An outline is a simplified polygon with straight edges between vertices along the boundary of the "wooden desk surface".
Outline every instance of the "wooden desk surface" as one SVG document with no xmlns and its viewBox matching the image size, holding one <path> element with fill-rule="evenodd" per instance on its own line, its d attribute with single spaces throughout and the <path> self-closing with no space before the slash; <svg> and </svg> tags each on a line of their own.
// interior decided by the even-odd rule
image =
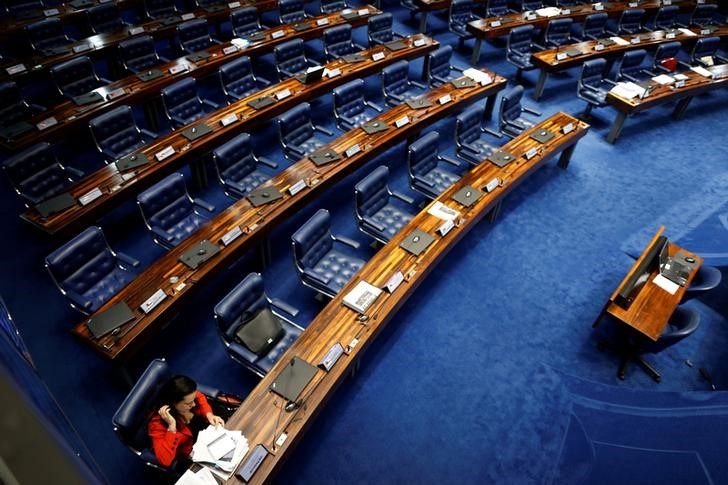
<svg viewBox="0 0 728 485">
<path fill-rule="evenodd" d="M 346 21 L 339 11 L 307 20 L 312 27 L 303 31 L 296 31 L 292 23 L 264 30 L 265 38 L 251 42 L 245 47 L 226 55 L 223 51 L 232 45 L 231 40 L 203 49 L 211 56 L 197 62 L 191 62 L 185 56 L 154 68 L 159 70 L 164 74 L 150 81 L 142 81 L 135 75 L 131 75 L 94 90 L 102 96 L 102 100 L 79 106 L 69 99 L 32 118 L 29 122 L 34 125 L 52 116 L 60 122 L 44 131 L 32 130 L 9 140 L 0 138 L 0 145 L 10 150 L 15 150 L 42 141 L 54 141 L 64 139 L 70 132 L 86 129 L 91 119 L 119 105 L 140 102 L 152 96 L 157 96 L 161 89 L 189 75 L 200 78 L 210 75 L 221 66 L 241 56 L 254 57 L 271 51 L 279 44 L 298 38 L 305 40 L 321 37 L 324 30 L 333 26 L 348 23 L 355 27 L 366 24 L 368 17 L 382 12 L 371 6 L 362 6 L 361 9 L 367 8 L 370 13 Z M 123 88 L 124 94 L 111 100 L 106 99 L 109 93 Z M 186 70 L 175 74 L 170 74 L 170 68 L 186 65 Z M 315 25 L 316 21 L 325 19 L 329 21 L 328 25 L 319 26 Z M 282 30 L 285 35 L 274 39 L 271 34 Z"/>
<path fill-rule="evenodd" d="M 659 274 L 659 270 L 653 270 L 647 281 L 637 293 L 627 309 L 621 308 L 615 301 L 620 290 L 636 270 L 645 257 L 645 251 L 638 259 L 615 291 L 611 296 L 605 312 L 635 329 L 653 340 L 657 341 L 672 314 L 681 301 L 686 289 L 692 281 L 703 261 L 700 257 L 668 241 L 668 252 L 671 257 L 681 250 L 696 259 L 696 264 L 685 286 L 678 289 L 674 295 L 658 287 L 652 280 Z M 665 227 L 661 227 L 646 248 L 650 248 L 663 232 Z"/>
<path fill-rule="evenodd" d="M 117 337 L 109 336 L 97 340 L 92 337 L 84 320 L 73 329 L 73 333 L 109 359 L 124 358 L 139 346 L 167 321 L 204 281 L 225 269 L 262 239 L 270 230 L 317 197 L 319 193 L 391 147 L 447 116 L 459 112 L 466 106 L 486 96 L 493 96 L 506 87 L 507 79 L 491 73 L 495 81 L 487 85 L 457 89 L 450 83 L 427 92 L 422 96 L 433 102 L 433 106 L 419 110 L 412 110 L 405 103 L 386 111 L 374 119 L 393 126 L 388 130 L 369 135 L 359 128 L 349 131 L 329 144 L 327 147 L 343 155 L 341 161 L 318 167 L 308 158 L 304 158 L 276 175 L 264 185 L 276 187 L 285 197 L 256 209 L 246 198 L 240 199 L 153 264 L 98 310 L 102 311 L 124 300 L 134 312 L 136 319 L 125 325 Z M 226 246 L 212 259 L 192 271 L 177 259 L 203 238 L 217 244 L 225 233 L 239 227 L 243 234 Z M 138 307 L 159 289 L 163 289 L 169 296 L 146 316 Z M 287 190 L 302 179 L 308 187 L 291 197 Z M 394 127 L 394 122 L 408 115 L 410 122 L 400 128 Z M 358 145 L 361 151 L 348 157 L 343 154 L 354 145 Z M 446 94 L 451 94 L 452 102 L 441 105 L 436 101 Z M 171 275 L 180 279 L 174 285 L 169 282 Z"/>
<path fill-rule="evenodd" d="M 247 439 L 251 449 L 260 444 L 271 450 L 275 441 L 284 431 L 287 435 L 285 442 L 265 458 L 249 483 L 260 484 L 271 480 L 294 447 L 301 442 L 304 434 L 350 369 L 436 265 L 506 194 L 556 154 L 573 146 L 586 134 L 589 125 L 565 113 L 558 113 L 506 144 L 503 148 L 519 158 L 502 169 L 486 161 L 474 168 L 436 199 L 461 213 L 458 225 L 442 238 L 435 231 L 444 222 L 426 212 L 436 201 L 426 207 L 366 264 L 308 326 L 249 395 L 226 424 L 227 429 L 239 429 Z M 292 412 L 280 412 L 285 401 L 267 389 L 294 355 L 316 366 L 335 343 L 340 343 L 347 350 L 328 373 L 318 370 L 311 383 L 300 393 L 304 403 L 301 408 Z M 367 311 L 369 318 L 364 324 L 357 320 L 358 313 L 342 305 L 343 298 L 359 281 L 364 280 L 377 287 L 382 287 L 399 270 L 406 278 L 391 294 L 383 292 Z M 495 177 L 509 181 L 485 195 L 467 209 L 450 198 L 465 185 L 481 189 Z M 420 256 L 414 256 L 398 246 L 416 228 L 433 236 L 435 240 Z M 543 146 L 529 137 L 531 133 L 544 127 L 557 135 Z M 528 162 L 524 157 L 525 153 L 534 147 L 539 147 L 542 151 Z M 575 130 L 565 136 L 560 129 L 570 123 L 575 126 Z M 243 482 L 234 476 L 226 483 L 238 485 Z M 352 349 L 348 345 L 355 339 L 359 340 Z"/>
<path fill-rule="evenodd" d="M 706 35 L 700 34 L 701 29 L 695 27 L 687 29 L 697 35 L 691 36 L 677 30 L 675 38 L 668 39 L 666 31 L 658 31 L 639 34 L 640 42 L 636 44 L 620 45 L 615 43 L 599 51 L 593 49 L 598 42 L 593 40 L 566 45 L 556 49 L 550 49 L 534 53 L 531 57 L 531 63 L 536 67 L 548 72 L 556 72 L 582 65 L 585 61 L 595 58 L 613 58 L 621 56 L 624 52 L 637 49 L 656 49 L 660 43 L 677 41 L 682 43 L 689 42 L 694 42 L 701 38 L 717 36 L 724 38 L 728 36 L 728 24 L 720 25 L 718 30 Z M 574 56 L 569 56 L 565 59 L 557 59 L 558 53 L 562 54 L 571 49 L 578 50 L 581 54 Z M 619 37 L 628 42 L 635 36 L 626 35 Z"/>
<path fill-rule="evenodd" d="M 648 15 L 660 8 L 661 2 L 657 0 L 649 0 L 636 7 L 629 7 L 629 1 L 609 2 L 603 2 L 604 7 L 603 11 L 597 11 L 590 5 L 577 5 L 568 8 L 569 13 L 548 17 L 538 15 L 534 20 L 527 20 L 522 12 L 511 13 L 502 17 L 489 17 L 471 22 L 467 25 L 467 31 L 480 38 L 495 38 L 508 35 L 511 29 L 524 25 L 531 25 L 538 29 L 544 29 L 551 20 L 569 18 L 576 22 L 582 22 L 589 15 L 596 13 L 605 13 L 611 18 L 619 17 L 626 10 L 632 8 L 645 9 Z M 693 9 L 696 4 L 694 0 L 674 1 L 673 5 L 680 7 L 680 11 L 684 12 Z M 500 25 L 493 25 L 494 22 L 500 22 Z"/>
</svg>

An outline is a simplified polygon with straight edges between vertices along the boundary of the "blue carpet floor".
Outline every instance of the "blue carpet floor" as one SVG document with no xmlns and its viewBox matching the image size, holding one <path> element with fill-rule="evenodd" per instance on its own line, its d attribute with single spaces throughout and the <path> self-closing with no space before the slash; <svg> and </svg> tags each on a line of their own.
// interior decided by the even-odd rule
<svg viewBox="0 0 728 485">
<path fill-rule="evenodd" d="M 609 109 L 596 110 L 589 134 L 579 143 L 566 172 L 550 163 L 509 195 L 495 224 L 480 223 L 444 260 L 397 315 L 363 359 L 360 373 L 341 387 L 282 470 L 278 483 L 516 483 L 641 482 L 641 475 L 625 473 L 650 463 L 682 463 L 662 483 L 715 483 L 728 481 L 728 465 L 697 445 L 686 452 L 674 443 L 688 437 L 709 442 L 713 450 L 726 449 L 725 412 L 723 403 L 693 428 L 656 417 L 662 408 L 694 399 L 699 407 L 709 388 L 696 369 L 706 366 L 720 389 L 728 389 L 728 239 L 725 134 L 728 130 L 728 97 L 723 90 L 695 98 L 681 123 L 670 119 L 670 104 L 629 119 L 616 146 L 604 141 L 615 113 Z M 0 218 L 6 236 L 0 289 L 45 380 L 112 484 L 155 483 L 161 479 L 148 471 L 114 436 L 109 420 L 128 389 L 110 364 L 74 339 L 68 332 L 81 318 L 68 307 L 43 268 L 43 258 L 59 245 L 18 220 L 22 205 L 6 186 L 0 193 Z M 617 354 L 597 351 L 596 340 L 610 336 L 613 327 L 608 321 L 595 331 L 590 324 L 658 226 L 666 225 L 666 235 L 689 248 L 715 256 L 711 261 L 722 268 L 725 281 L 712 294 L 686 304 L 700 312 L 701 324 L 695 335 L 651 359 L 664 375 L 658 385 L 639 369 L 631 367 L 625 382 L 616 378 Z M 136 377 L 154 357 L 166 357 L 175 370 L 244 397 L 258 380 L 227 357 L 215 329 L 211 308 L 256 265 L 250 254 L 205 288 L 189 307 L 128 364 Z M 393 187 L 409 193 L 403 144 L 354 173 L 272 233 L 272 263 L 263 273 L 269 293 L 302 309 L 295 321 L 306 326 L 324 306 L 297 280 L 290 252 L 290 235 L 321 206 L 331 210 L 333 230 L 363 242 L 359 255 L 365 259 L 375 254 L 353 220 L 353 184 L 381 163 L 390 167 Z M 141 259 L 143 268 L 163 254 L 144 229 L 136 207 L 130 202 L 100 221 L 112 246 Z M 551 77 L 540 103 L 529 99 L 537 75 L 525 73 L 526 104 L 543 111 L 543 118 L 560 111 L 578 115 L 585 107 L 575 96 L 577 71 Z M 644 422 L 625 413 L 584 404 L 583 394 L 595 390 L 646 408 Z M 67 164 L 89 171 L 102 164 L 86 140 L 73 140 L 58 149 Z M 440 42 L 455 47 L 454 64 L 468 66 L 472 40 L 461 50 L 442 16 L 430 15 L 430 29 Z M 479 64 L 512 79 L 516 69 L 504 60 L 504 42 L 486 43 Z M 270 140 L 277 137 L 272 123 L 255 134 L 257 152 L 279 162 L 282 169 L 290 165 Z M 202 189 L 190 185 L 194 194 L 214 203 L 218 212 L 233 202 L 214 184 Z M 384 5 L 396 16 L 395 31 L 412 34 L 418 26 L 399 5 Z M 333 129 L 329 95 L 313 102 L 315 121 Z M 453 155 L 453 118 L 431 127 L 441 134 L 441 150 Z M 214 78 L 200 82 L 202 94 L 215 101 L 223 100 Z M 271 55 L 255 64 L 259 75 L 275 80 Z M 381 104 L 378 76 L 366 79 L 368 96 Z M 650 433 L 643 441 L 627 437 L 644 426 Z M 310 42 L 312 54 L 321 56 L 320 42 Z M 411 75 L 421 72 L 421 59 L 411 64 Z M 356 40 L 365 43 L 365 29 L 357 29 Z M 625 462 L 622 467 L 608 467 L 610 458 Z M 652 396 L 669 395 L 665 404 Z"/>
</svg>

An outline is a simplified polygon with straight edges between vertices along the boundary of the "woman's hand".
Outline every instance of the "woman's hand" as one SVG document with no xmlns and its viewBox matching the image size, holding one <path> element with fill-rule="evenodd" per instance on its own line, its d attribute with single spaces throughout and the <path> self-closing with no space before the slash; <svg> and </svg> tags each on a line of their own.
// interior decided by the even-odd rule
<svg viewBox="0 0 728 485">
<path fill-rule="evenodd" d="M 224 420 L 220 417 L 211 412 L 206 414 L 207 419 L 210 424 L 216 427 L 219 426 L 224 426 Z"/>
<path fill-rule="evenodd" d="M 175 418 L 171 414 L 169 405 L 163 405 L 158 411 L 158 413 L 162 419 L 166 422 L 168 427 L 168 431 L 172 432 L 176 432 L 176 422 Z"/>
</svg>

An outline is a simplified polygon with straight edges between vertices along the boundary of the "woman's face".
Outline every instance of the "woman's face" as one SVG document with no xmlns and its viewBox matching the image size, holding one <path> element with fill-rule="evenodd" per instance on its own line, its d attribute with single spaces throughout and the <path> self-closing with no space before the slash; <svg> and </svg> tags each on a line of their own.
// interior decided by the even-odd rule
<svg viewBox="0 0 728 485">
<path fill-rule="evenodd" d="M 177 412 L 184 414 L 188 413 L 196 405 L 195 401 L 196 391 L 185 396 L 181 401 L 177 402 L 174 406 Z"/>
</svg>

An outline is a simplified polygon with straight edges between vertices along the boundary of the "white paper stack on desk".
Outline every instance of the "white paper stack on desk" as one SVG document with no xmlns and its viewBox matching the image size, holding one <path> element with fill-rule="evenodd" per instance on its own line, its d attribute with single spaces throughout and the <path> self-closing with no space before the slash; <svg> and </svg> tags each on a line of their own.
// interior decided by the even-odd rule
<svg viewBox="0 0 728 485">
<path fill-rule="evenodd" d="M 633 99 L 635 97 L 644 95 L 645 89 L 638 85 L 632 82 L 620 82 L 609 91 L 616 95 L 629 100 Z"/>
<path fill-rule="evenodd" d="M 229 479 L 237 466 L 249 450 L 248 442 L 240 430 L 227 430 L 221 427 L 209 426 L 198 434 L 198 438 L 193 447 L 192 460 L 208 468 L 211 472 L 225 480 Z"/>
</svg>

